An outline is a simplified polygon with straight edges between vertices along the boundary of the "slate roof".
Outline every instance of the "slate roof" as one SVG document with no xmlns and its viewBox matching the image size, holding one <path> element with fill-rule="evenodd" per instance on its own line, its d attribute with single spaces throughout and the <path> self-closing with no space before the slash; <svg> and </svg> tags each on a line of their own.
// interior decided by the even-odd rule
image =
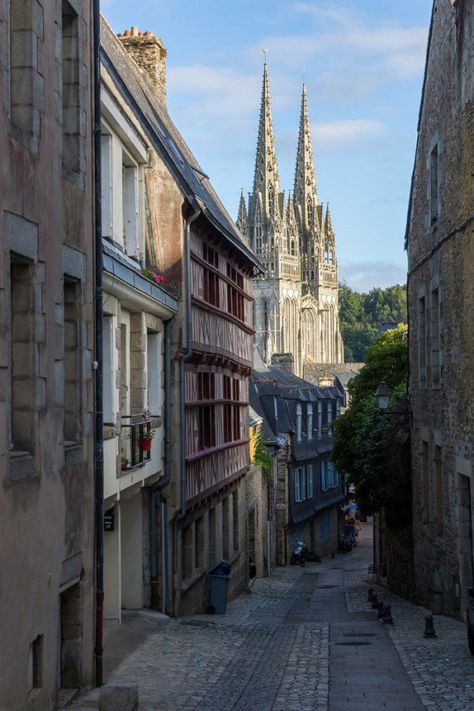
<svg viewBox="0 0 474 711">
<path fill-rule="evenodd" d="M 160 154 L 175 177 L 182 190 L 194 208 L 201 208 L 206 218 L 220 233 L 227 245 L 240 252 L 241 256 L 252 263 L 255 273 L 264 272 L 263 265 L 245 244 L 241 234 L 223 205 L 207 177 L 171 119 L 166 109 L 155 96 L 153 88 L 132 58 L 128 54 L 119 41 L 105 19 L 101 16 L 101 62 L 117 88 L 124 96 L 127 103 L 139 120 L 151 143 Z"/>
<path fill-rule="evenodd" d="M 296 407 L 298 402 L 308 402 L 315 403 L 319 400 L 333 400 L 337 398 L 344 399 L 344 392 L 341 387 L 336 386 L 320 388 L 277 366 L 269 366 L 263 371 L 252 371 L 250 386 L 250 403 L 253 409 L 263 417 L 264 438 L 267 444 L 277 444 L 284 436 L 296 433 Z M 305 439 L 297 443 L 293 441 L 293 457 L 298 460 L 305 460 L 327 452 L 331 450 L 332 443 L 328 435 L 321 438 Z M 316 407 L 313 416 L 316 420 Z"/>
</svg>

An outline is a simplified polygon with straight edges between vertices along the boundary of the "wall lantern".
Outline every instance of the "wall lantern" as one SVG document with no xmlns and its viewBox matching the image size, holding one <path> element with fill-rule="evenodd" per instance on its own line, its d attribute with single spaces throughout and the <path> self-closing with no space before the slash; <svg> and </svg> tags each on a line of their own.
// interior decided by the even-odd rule
<svg viewBox="0 0 474 711">
<path fill-rule="evenodd" d="M 384 411 L 388 409 L 390 401 L 391 389 L 386 383 L 385 381 L 381 381 L 379 385 L 375 394 L 379 410 Z"/>
</svg>

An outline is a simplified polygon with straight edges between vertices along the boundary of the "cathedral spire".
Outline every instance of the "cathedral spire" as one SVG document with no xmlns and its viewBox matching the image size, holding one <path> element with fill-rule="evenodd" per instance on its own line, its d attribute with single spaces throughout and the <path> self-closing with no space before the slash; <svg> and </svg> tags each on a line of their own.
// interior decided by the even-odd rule
<svg viewBox="0 0 474 711">
<path fill-rule="evenodd" d="M 267 217 L 273 216 L 278 208 L 280 189 L 279 176 L 276 152 L 276 146 L 273 126 L 267 64 L 265 60 L 263 74 L 263 79 L 259 125 L 253 191 L 255 198 L 259 193 L 261 197 L 263 209 Z"/>
<path fill-rule="evenodd" d="M 300 121 L 296 165 L 294 188 L 294 197 L 298 213 L 305 228 L 311 228 L 314 223 L 316 206 L 318 205 L 318 197 L 314 166 L 308 108 L 306 85 L 303 84 L 301 103 Z"/>
<path fill-rule="evenodd" d="M 246 206 L 243 188 L 242 187 L 241 193 L 238 214 L 236 224 L 243 236 L 247 240 L 248 238 L 248 219 Z"/>
</svg>

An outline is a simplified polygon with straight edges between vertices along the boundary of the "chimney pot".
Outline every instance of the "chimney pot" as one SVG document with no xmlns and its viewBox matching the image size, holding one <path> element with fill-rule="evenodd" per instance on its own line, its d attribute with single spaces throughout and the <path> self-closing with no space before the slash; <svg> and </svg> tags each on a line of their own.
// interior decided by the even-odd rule
<svg viewBox="0 0 474 711">
<path fill-rule="evenodd" d="M 132 36 L 138 36 L 138 28 L 136 26 L 132 26 L 131 31 Z"/>
</svg>

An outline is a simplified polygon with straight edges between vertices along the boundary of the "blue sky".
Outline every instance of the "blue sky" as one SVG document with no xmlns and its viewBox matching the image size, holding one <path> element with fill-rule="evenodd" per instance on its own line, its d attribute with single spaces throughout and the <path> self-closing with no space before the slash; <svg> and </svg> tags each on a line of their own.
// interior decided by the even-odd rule
<svg viewBox="0 0 474 711">
<path fill-rule="evenodd" d="M 406 261 L 402 245 L 416 136 L 416 128 L 432 0 L 188 0 L 140 0 L 133 8 L 129 0 L 102 0 L 102 10 L 117 33 L 133 25 L 161 36 L 168 51 L 168 109 L 232 216 L 236 216 L 241 186 L 247 193 L 252 187 L 262 71 L 261 47 L 268 49 L 268 61 L 281 183 L 286 192 L 293 187 L 294 169 L 302 76 L 306 76 L 320 201 L 330 202 L 336 231 L 341 279 L 359 291 L 405 281 Z"/>
</svg>

